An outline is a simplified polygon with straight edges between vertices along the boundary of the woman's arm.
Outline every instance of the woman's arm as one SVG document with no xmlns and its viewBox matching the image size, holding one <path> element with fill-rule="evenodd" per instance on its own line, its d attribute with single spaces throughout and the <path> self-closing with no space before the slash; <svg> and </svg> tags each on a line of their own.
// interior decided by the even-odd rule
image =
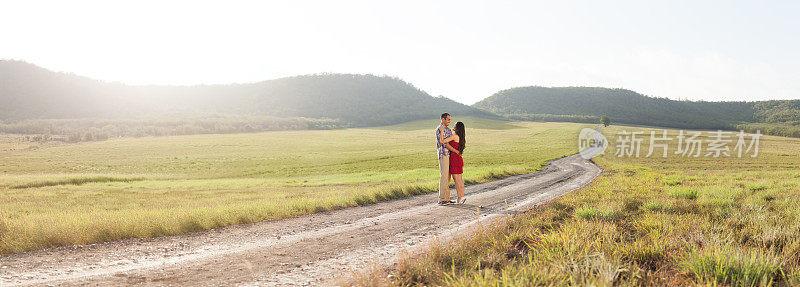
<svg viewBox="0 0 800 287">
<path fill-rule="evenodd" d="M 458 136 L 454 134 L 449 137 L 445 138 L 440 141 L 442 143 L 447 143 L 451 141 L 456 139 Z"/>
<path fill-rule="evenodd" d="M 450 141 L 451 141 L 458 135 L 453 134 L 449 137 L 445 138 L 443 138 L 444 132 L 444 127 L 440 127 L 439 130 L 439 139 L 440 143 L 446 144 L 447 143 Z"/>
</svg>

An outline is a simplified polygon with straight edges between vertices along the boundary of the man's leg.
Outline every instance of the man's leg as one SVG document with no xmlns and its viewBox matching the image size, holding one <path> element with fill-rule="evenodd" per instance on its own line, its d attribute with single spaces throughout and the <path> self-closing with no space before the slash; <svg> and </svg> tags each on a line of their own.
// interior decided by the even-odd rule
<svg viewBox="0 0 800 287">
<path fill-rule="evenodd" d="M 450 201 L 449 188 L 449 181 L 450 177 L 449 170 L 449 156 L 443 156 L 439 159 L 440 177 L 441 175 L 439 186 L 439 201 Z"/>
</svg>

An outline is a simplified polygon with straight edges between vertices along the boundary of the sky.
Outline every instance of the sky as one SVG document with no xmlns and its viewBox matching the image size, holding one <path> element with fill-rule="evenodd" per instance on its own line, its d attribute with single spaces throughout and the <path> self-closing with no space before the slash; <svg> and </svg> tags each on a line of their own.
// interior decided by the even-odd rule
<svg viewBox="0 0 800 287">
<path fill-rule="evenodd" d="M 595 86 L 630 89 L 649 96 L 708 101 L 783 99 L 800 99 L 800 13 L 800 1 L 346 1 L 12 1 L 0 0 L 0 59 L 23 60 L 48 69 L 72 73 L 101 80 L 135 85 L 146 84 L 180 85 L 246 83 L 312 73 L 352 73 L 396 76 L 435 96 L 443 96 L 471 105 L 501 90 L 521 86 Z"/>
</svg>

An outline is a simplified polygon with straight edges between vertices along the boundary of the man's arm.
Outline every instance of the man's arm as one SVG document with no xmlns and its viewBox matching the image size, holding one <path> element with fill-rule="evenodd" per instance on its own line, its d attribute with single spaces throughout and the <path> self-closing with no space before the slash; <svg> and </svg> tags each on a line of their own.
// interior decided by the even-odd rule
<svg viewBox="0 0 800 287">
<path fill-rule="evenodd" d="M 449 144 L 445 144 L 445 147 L 452 152 L 458 154 L 460 154 L 458 150 L 454 148 L 450 145 Z"/>
</svg>

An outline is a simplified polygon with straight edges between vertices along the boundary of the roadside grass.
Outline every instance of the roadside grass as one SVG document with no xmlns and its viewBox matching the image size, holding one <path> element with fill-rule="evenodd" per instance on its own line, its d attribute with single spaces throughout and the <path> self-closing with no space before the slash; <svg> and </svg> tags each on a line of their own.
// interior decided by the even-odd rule
<svg viewBox="0 0 800 287">
<path fill-rule="evenodd" d="M 760 154 L 755 158 L 688 158 L 673 154 L 667 157 L 621 158 L 614 156 L 615 134 L 622 130 L 641 130 L 648 134 L 649 129 L 614 126 L 603 131 L 610 142 L 609 151 L 594 160 L 605 170 L 603 174 L 590 185 L 528 212 L 493 226 L 487 226 L 452 242 L 436 242 L 416 253 L 405 255 L 394 268 L 360 275 L 348 283 L 364 286 L 454 285 L 463 286 L 541 286 L 584 285 L 607 286 L 673 285 L 728 286 L 800 286 L 800 139 L 766 136 L 761 139 Z M 649 146 L 647 137 L 641 148 Z"/>
<path fill-rule="evenodd" d="M 684 263 L 686 268 L 696 276 L 697 283 L 710 285 L 719 284 L 738 286 L 765 286 L 776 285 L 784 276 L 781 265 L 780 258 L 770 253 L 763 253 L 758 250 L 745 251 L 725 246 L 716 248 L 699 250 L 689 255 Z"/>
<path fill-rule="evenodd" d="M 433 192 L 437 191 L 438 175 L 433 135 L 437 120 L 408 123 L 384 128 L 271 132 L 260 133 L 112 139 L 108 141 L 14 149 L 2 155 L 0 165 L 0 255 L 66 245 L 95 243 L 128 238 L 142 238 L 179 234 L 238 224 L 290 217 Z M 465 183 L 473 184 L 538 170 L 549 160 L 575 153 L 574 142 L 580 129 L 586 124 L 507 122 L 467 118 L 456 119 L 467 122 L 468 147 L 465 153 Z M 18 141 L 8 145 L 19 146 Z"/>
</svg>

